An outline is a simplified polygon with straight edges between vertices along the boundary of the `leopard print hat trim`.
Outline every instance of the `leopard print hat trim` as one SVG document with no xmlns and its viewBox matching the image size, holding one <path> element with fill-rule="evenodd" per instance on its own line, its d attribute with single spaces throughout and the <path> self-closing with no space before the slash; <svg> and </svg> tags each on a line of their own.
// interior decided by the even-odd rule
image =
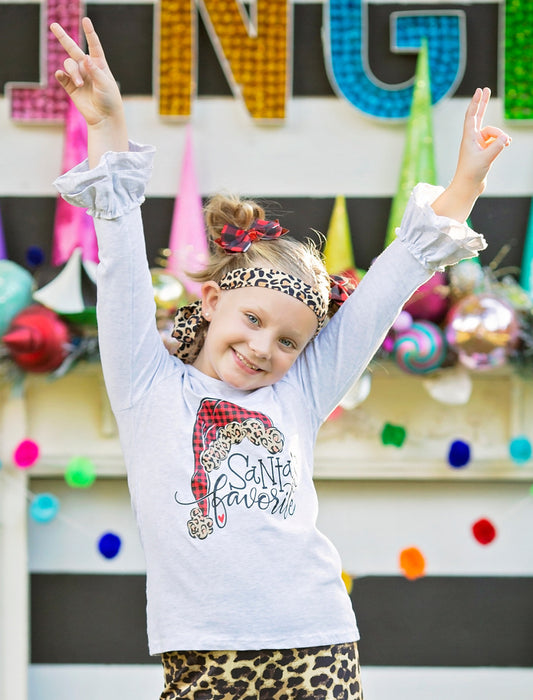
<svg viewBox="0 0 533 700">
<path fill-rule="evenodd" d="M 315 313 L 318 321 L 317 333 L 322 329 L 328 313 L 329 298 L 312 287 L 299 278 L 283 272 L 261 268 L 236 268 L 225 275 L 218 284 L 222 290 L 229 290 L 244 287 L 264 287 L 280 291 L 293 297 L 305 304 Z M 208 325 L 201 312 L 201 301 L 198 300 L 179 308 L 175 317 L 172 335 L 179 343 L 174 354 L 186 363 L 194 362 L 203 344 Z"/>
</svg>

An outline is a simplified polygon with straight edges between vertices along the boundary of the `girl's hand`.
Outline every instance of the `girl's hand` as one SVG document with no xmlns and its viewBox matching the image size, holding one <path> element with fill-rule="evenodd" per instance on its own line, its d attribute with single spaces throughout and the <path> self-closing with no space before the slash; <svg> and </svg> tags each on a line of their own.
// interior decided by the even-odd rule
<svg viewBox="0 0 533 700">
<path fill-rule="evenodd" d="M 478 88 L 475 92 L 466 112 L 456 172 L 450 184 L 442 195 L 431 205 L 437 214 L 450 217 L 463 222 L 467 219 L 476 200 L 486 187 L 487 176 L 492 165 L 495 160 L 505 147 L 510 145 L 511 139 L 502 129 L 492 126 L 483 126 L 483 120 L 490 97 L 490 88 Z"/>
<path fill-rule="evenodd" d="M 50 25 L 50 29 L 68 55 L 63 68 L 55 71 L 55 77 L 71 98 L 88 125 L 89 157 L 92 166 L 96 165 L 101 155 L 108 150 L 123 151 L 128 149 L 127 131 L 125 123 L 123 104 L 118 86 L 108 66 L 102 46 L 90 19 L 85 16 L 82 20 L 82 26 L 87 42 L 88 56 L 57 22 Z"/>
<path fill-rule="evenodd" d="M 82 50 L 57 22 L 50 25 L 50 29 L 69 56 L 64 63 L 64 70 L 56 70 L 55 77 L 70 96 L 89 125 L 95 125 L 122 109 L 122 102 L 118 86 L 107 64 L 102 46 L 89 18 L 85 17 L 82 21 L 82 26 L 86 37 L 89 55 L 85 54 Z"/>
<path fill-rule="evenodd" d="M 457 169 L 454 177 L 461 181 L 465 185 L 477 188 L 479 194 L 485 189 L 487 176 L 493 162 L 506 146 L 510 145 L 511 139 L 502 129 L 492 126 L 482 126 L 484 117 L 491 93 L 489 88 L 477 88 L 466 112 L 463 130 L 463 135 L 460 147 Z"/>
</svg>

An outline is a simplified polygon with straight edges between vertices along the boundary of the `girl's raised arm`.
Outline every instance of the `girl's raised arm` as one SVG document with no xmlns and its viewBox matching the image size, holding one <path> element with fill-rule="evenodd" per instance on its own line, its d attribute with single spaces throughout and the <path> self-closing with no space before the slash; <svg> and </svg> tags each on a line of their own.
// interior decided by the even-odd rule
<svg viewBox="0 0 533 700">
<path fill-rule="evenodd" d="M 436 213 L 463 222 L 467 219 L 479 195 L 485 190 L 488 173 L 493 162 L 506 146 L 510 145 L 511 139 L 503 130 L 492 126 L 481 126 L 490 97 L 490 88 L 478 88 L 475 92 L 466 112 L 456 172 L 450 184 L 446 189 L 435 201 L 432 206 Z"/>
<path fill-rule="evenodd" d="M 82 26 L 87 42 L 88 56 L 57 22 L 50 25 L 50 29 L 68 55 L 63 68 L 56 71 L 55 77 L 69 95 L 88 124 L 88 151 L 90 167 L 95 167 L 105 151 L 128 151 L 128 136 L 122 100 L 118 86 L 108 66 L 102 46 L 90 19 L 84 16 Z"/>
</svg>

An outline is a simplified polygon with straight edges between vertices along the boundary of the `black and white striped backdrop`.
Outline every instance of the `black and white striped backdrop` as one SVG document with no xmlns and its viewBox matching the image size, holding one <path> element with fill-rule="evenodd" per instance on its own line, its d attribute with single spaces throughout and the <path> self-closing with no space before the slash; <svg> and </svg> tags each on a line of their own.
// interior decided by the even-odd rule
<svg viewBox="0 0 533 700">
<path fill-rule="evenodd" d="M 526 483 L 336 481 L 317 483 L 321 504 L 320 525 L 339 547 L 345 570 L 354 577 L 353 597 L 362 633 L 361 651 L 366 697 L 370 700 L 439 700 L 453 696 L 457 700 L 523 700 L 533 697 L 533 511 Z M 397 188 L 406 126 L 372 121 L 334 93 L 326 73 L 322 40 L 322 2 L 294 2 L 293 82 L 284 125 L 258 126 L 233 96 L 200 21 L 198 94 L 191 118 L 196 173 L 202 196 L 220 189 L 234 190 L 272 202 L 271 210 L 297 235 L 307 235 L 311 228 L 326 232 L 335 196 L 342 193 L 347 199 L 356 264 L 365 268 L 383 246 L 390 204 Z M 89 491 L 69 490 L 61 480 L 33 479 L 31 487 L 34 492 L 54 491 L 61 499 L 61 517 L 45 526 L 30 522 L 31 628 L 30 700 L 156 698 L 162 676 L 157 661 L 147 655 L 144 610 L 144 567 L 124 479 L 99 480 Z M 519 267 L 533 190 L 533 125 L 504 123 L 499 81 L 502 3 L 369 3 L 369 62 L 381 81 L 395 84 L 413 76 L 416 57 L 390 53 L 388 31 L 390 13 L 399 9 L 461 8 L 466 14 L 467 58 L 464 76 L 455 93 L 434 108 L 433 119 L 438 180 L 445 185 L 453 173 L 464 110 L 476 85 L 489 85 L 494 93 L 487 120 L 510 130 L 514 145 L 495 166 L 488 188 L 472 215 L 472 224 L 490 240 L 482 260 L 488 264 L 506 243 L 511 247 L 504 264 Z M 154 11 L 153 3 L 100 0 L 86 5 L 106 48 L 109 61 L 124 93 L 131 138 L 157 145 L 158 155 L 144 211 L 149 259 L 167 244 L 185 140 L 185 125 L 160 119 L 152 88 Z M 50 256 L 56 196 L 51 183 L 60 172 L 63 140 L 62 126 L 15 124 L 9 117 L 8 98 L 0 97 L 0 205 L 9 258 L 24 264 L 27 246 L 40 245 Z M 0 0 L 0 83 L 39 81 L 40 4 Z M 411 583 L 398 575 L 397 554 L 402 547 L 415 542 L 430 556 L 427 576 Z M 507 523 L 494 546 L 482 548 L 468 535 L 471 519 L 489 512 Z M 105 561 L 95 550 L 94 541 L 103 526 L 121 533 L 125 546 L 115 561 Z"/>
</svg>

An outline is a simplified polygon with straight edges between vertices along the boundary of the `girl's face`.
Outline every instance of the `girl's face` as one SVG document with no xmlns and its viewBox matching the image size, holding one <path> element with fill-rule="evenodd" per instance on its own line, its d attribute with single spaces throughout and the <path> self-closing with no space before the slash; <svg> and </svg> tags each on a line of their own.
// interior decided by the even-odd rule
<svg viewBox="0 0 533 700">
<path fill-rule="evenodd" d="M 203 284 L 202 303 L 202 313 L 210 323 L 203 346 L 193 365 L 208 376 L 221 380 L 234 387 L 244 390 L 251 390 L 273 384 L 284 376 L 316 331 L 318 322 L 313 311 L 302 302 L 280 291 L 267 288 L 247 287 L 230 290 L 221 290 L 215 282 L 210 281 Z"/>
</svg>

